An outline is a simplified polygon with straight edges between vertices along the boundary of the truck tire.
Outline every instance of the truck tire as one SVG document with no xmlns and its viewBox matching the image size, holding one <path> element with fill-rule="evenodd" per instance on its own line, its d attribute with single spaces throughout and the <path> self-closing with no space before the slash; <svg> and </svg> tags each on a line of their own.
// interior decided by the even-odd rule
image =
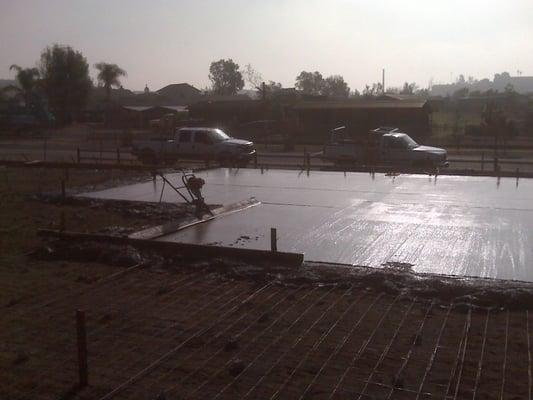
<svg viewBox="0 0 533 400">
<path fill-rule="evenodd" d="M 154 151 L 150 149 L 142 149 L 140 153 L 139 158 L 140 162 L 145 165 L 155 165 L 159 162 L 158 161 L 157 157 Z"/>
<path fill-rule="evenodd" d="M 426 159 L 422 160 L 418 160 L 413 163 L 413 166 L 416 168 L 434 168 L 434 163 L 429 159 Z"/>
<path fill-rule="evenodd" d="M 221 153 L 218 157 L 218 161 L 221 167 L 232 167 L 234 163 L 234 161 L 232 155 L 229 153 Z"/>
<path fill-rule="evenodd" d="M 350 157 L 341 157 L 334 160 L 334 165 L 339 168 L 345 169 L 356 166 L 356 160 Z"/>
</svg>

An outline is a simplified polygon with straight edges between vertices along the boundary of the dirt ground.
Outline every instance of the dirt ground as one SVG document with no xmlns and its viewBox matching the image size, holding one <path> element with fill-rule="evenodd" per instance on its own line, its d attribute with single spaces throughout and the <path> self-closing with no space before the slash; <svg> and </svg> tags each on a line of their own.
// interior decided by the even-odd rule
<svg viewBox="0 0 533 400">
<path fill-rule="evenodd" d="M 391 270 L 392 282 L 384 284 L 384 275 L 352 275 L 332 266 L 305 265 L 295 272 L 279 266 L 258 266 L 216 259 L 188 264 L 178 257 L 162 262 L 154 255 L 144 257 L 132 248 L 92 249 L 92 256 L 73 260 L 75 251 L 53 253 L 56 245 L 36 236 L 37 228 L 59 228 L 63 223 L 68 230 L 122 234 L 164 221 L 189 210 L 147 208 L 122 204 L 89 204 L 79 200 L 62 203 L 50 192 L 57 194 L 66 171 L 30 169 L 0 170 L 0 381 L 0 399 L 183 399 L 187 398 L 330 399 L 529 399 L 532 392 L 529 285 L 521 284 L 518 296 L 512 286 L 506 286 L 493 303 L 476 301 L 469 293 L 479 293 L 473 283 L 453 290 L 441 282 L 439 288 L 447 288 L 447 296 L 426 290 L 407 290 L 424 279 Z M 138 178 L 124 172 L 69 171 L 67 191 Z M 78 389 L 75 311 L 85 311 L 87 330 L 89 385 Z M 506 296 L 516 300 L 506 303 Z"/>
</svg>

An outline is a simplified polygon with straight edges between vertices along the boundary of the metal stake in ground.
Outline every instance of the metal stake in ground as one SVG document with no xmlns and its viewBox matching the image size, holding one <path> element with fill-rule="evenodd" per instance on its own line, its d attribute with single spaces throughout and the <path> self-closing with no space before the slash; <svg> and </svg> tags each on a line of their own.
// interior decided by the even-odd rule
<svg viewBox="0 0 533 400">
<path fill-rule="evenodd" d="M 87 347 L 85 317 L 85 312 L 78 310 L 76 312 L 77 343 L 78 351 L 78 359 L 79 381 L 79 387 L 82 388 L 88 386 L 88 374 L 87 351 Z"/>
</svg>

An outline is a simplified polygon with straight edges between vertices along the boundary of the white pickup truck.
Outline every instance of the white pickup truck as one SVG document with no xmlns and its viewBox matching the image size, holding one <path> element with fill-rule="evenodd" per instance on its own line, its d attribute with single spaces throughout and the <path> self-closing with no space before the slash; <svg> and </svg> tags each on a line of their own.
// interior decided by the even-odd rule
<svg viewBox="0 0 533 400">
<path fill-rule="evenodd" d="M 340 165 L 370 165 L 383 164 L 401 166 L 426 167 L 448 167 L 447 151 L 441 148 L 419 145 L 411 137 L 395 128 L 383 127 L 372 130 L 363 138 L 356 140 L 347 137 L 346 127 L 332 129 L 329 143 L 324 146 L 323 158 Z"/>
<path fill-rule="evenodd" d="M 220 162 L 225 165 L 233 165 L 231 164 L 243 165 L 247 164 L 256 152 L 253 142 L 232 138 L 226 134 L 222 130 L 215 128 L 185 127 L 183 128 L 178 128 L 173 139 L 158 138 L 134 142 L 132 148 L 132 152 L 143 164 L 156 164 L 175 161 L 179 159 L 190 159 L 215 160 Z"/>
</svg>

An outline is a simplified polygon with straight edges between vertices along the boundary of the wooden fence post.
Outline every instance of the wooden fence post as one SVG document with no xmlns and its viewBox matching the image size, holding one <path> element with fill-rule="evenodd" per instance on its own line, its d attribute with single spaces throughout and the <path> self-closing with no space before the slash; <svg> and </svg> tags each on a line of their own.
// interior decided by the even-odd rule
<svg viewBox="0 0 533 400">
<path fill-rule="evenodd" d="M 87 344 L 87 340 L 85 318 L 85 314 L 82 310 L 77 310 L 76 313 L 77 342 L 78 356 L 79 384 L 80 389 L 88 385 L 88 377 Z"/>
<path fill-rule="evenodd" d="M 65 180 L 61 180 L 61 198 L 62 202 L 64 202 L 66 198 L 66 197 Z"/>
<path fill-rule="evenodd" d="M 43 147 L 43 158 L 45 162 L 47 159 L 47 139 L 45 136 Z"/>
<path fill-rule="evenodd" d="M 277 229 L 275 228 L 271 228 L 271 251 L 273 252 L 277 252 Z"/>
</svg>

